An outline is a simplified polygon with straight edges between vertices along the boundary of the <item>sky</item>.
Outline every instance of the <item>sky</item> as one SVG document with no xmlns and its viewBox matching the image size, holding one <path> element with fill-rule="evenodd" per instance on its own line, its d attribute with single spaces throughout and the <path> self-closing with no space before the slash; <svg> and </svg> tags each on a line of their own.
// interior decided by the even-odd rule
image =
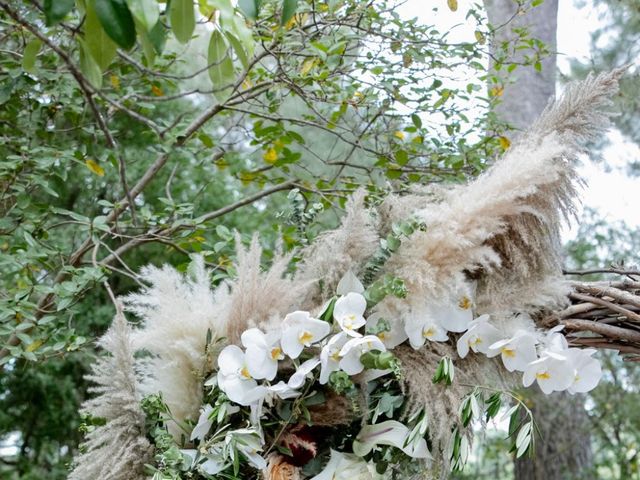
<svg viewBox="0 0 640 480">
<path fill-rule="evenodd" d="M 640 209 L 638 205 L 640 198 L 640 178 L 629 178 L 623 168 L 631 159 L 640 160 L 640 148 L 636 145 L 625 141 L 619 132 L 613 130 L 609 133 L 610 145 L 603 153 L 609 167 L 586 160 L 580 170 L 587 183 L 582 196 L 583 206 L 597 209 L 604 218 L 611 221 L 624 221 L 630 226 L 640 226 Z M 601 23 L 600 13 L 589 6 L 578 8 L 573 0 L 560 0 L 559 4 L 558 21 L 558 66 L 561 73 L 569 73 L 569 63 L 571 59 L 588 60 L 590 51 L 590 32 L 596 30 Z M 450 39 L 454 41 L 475 41 L 474 35 L 475 25 L 472 19 L 466 20 L 465 15 L 472 2 L 471 0 L 458 0 L 459 6 L 457 12 L 451 12 L 446 5 L 446 0 L 407 0 L 400 13 L 408 17 L 417 16 L 426 23 L 435 23 L 440 30 L 450 29 Z M 564 232 L 565 241 L 574 238 L 578 227 L 574 225 Z M 435 5 L 439 7 L 436 14 L 432 10 Z"/>
</svg>

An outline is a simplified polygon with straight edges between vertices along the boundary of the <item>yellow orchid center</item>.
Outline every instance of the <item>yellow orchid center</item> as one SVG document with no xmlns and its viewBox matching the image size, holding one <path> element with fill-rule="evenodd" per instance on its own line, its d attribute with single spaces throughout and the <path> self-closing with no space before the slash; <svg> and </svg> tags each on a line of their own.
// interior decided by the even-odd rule
<svg viewBox="0 0 640 480">
<path fill-rule="evenodd" d="M 472 304 L 471 300 L 467 296 L 463 296 L 459 303 L 459 307 L 464 310 L 467 310 L 471 308 Z"/>
<path fill-rule="evenodd" d="M 473 339 L 469 339 L 468 342 L 469 347 L 477 346 L 478 345 L 482 343 L 482 339 L 479 337 L 474 337 Z"/>
<path fill-rule="evenodd" d="M 303 331 L 299 336 L 299 342 L 304 345 L 308 345 L 313 339 L 313 334 L 307 331 Z"/>
<path fill-rule="evenodd" d="M 271 349 L 270 355 L 273 361 L 274 360 L 278 360 L 282 358 L 282 352 L 281 348 L 277 347 L 275 347 Z"/>
<path fill-rule="evenodd" d="M 551 378 L 551 376 L 547 371 L 539 373 L 536 374 L 536 378 L 540 380 L 547 380 Z"/>
<path fill-rule="evenodd" d="M 508 357 L 512 358 L 516 356 L 516 354 L 515 350 L 507 347 L 503 347 L 502 349 L 501 347 L 501 353 L 507 357 Z"/>
<path fill-rule="evenodd" d="M 246 379 L 250 379 L 252 378 L 246 366 L 244 366 L 240 371 L 240 375 L 244 378 Z"/>
<path fill-rule="evenodd" d="M 337 349 L 333 351 L 330 356 L 331 359 L 337 362 L 340 360 L 339 351 Z"/>
<path fill-rule="evenodd" d="M 352 329 L 353 327 L 353 325 L 356 319 L 356 316 L 353 314 L 348 314 L 350 315 L 346 315 L 343 324 L 344 322 L 344 327 L 347 329 Z"/>
<path fill-rule="evenodd" d="M 380 340 L 384 341 L 388 336 L 387 337 L 387 332 L 383 331 L 382 331 L 378 333 L 377 336 Z"/>
<path fill-rule="evenodd" d="M 422 332 L 423 338 L 428 338 L 432 337 L 435 333 L 435 331 L 433 327 L 431 327 L 423 329 L 423 334 Z"/>
</svg>

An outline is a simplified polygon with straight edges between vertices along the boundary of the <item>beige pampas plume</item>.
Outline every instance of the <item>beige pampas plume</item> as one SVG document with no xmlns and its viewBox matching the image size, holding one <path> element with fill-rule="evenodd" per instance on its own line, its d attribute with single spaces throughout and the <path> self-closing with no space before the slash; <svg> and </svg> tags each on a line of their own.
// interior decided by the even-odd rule
<svg viewBox="0 0 640 480">
<path fill-rule="evenodd" d="M 145 393 L 161 393 L 174 418 L 179 421 L 197 418 L 202 399 L 202 378 L 212 367 L 210 358 L 205 354 L 207 334 L 209 330 L 213 339 L 225 336 L 224 325 L 215 301 L 209 274 L 201 257 L 196 257 L 188 274 L 183 275 L 170 266 L 158 267 L 145 267 L 141 273 L 141 278 L 148 286 L 136 293 L 124 297 L 126 307 L 142 320 L 141 327 L 133 332 L 135 350 L 144 350 L 152 355 L 141 364 L 144 374 L 142 388 Z M 172 421 L 168 426 L 174 435 L 179 436 L 182 430 Z"/>
<path fill-rule="evenodd" d="M 617 70 L 568 87 L 565 95 L 548 107 L 531 129 L 518 140 L 495 165 L 469 185 L 457 186 L 445 192 L 442 199 L 414 212 L 415 216 L 426 225 L 426 230 L 415 232 L 389 260 L 389 270 L 405 280 L 411 295 L 432 298 L 446 295 L 447 289 L 456 289 L 464 280 L 463 271 L 478 274 L 478 310 L 491 312 L 530 309 L 562 302 L 567 291 L 561 282 L 559 229 L 562 221 L 573 215 L 579 179 L 575 170 L 575 158 L 579 151 L 579 143 L 599 133 L 606 126 L 607 114 L 605 108 L 616 91 L 617 81 L 623 71 Z"/>
<path fill-rule="evenodd" d="M 92 373 L 86 378 L 97 385 L 89 389 L 98 395 L 83 404 L 83 412 L 95 418 L 105 419 L 106 423 L 97 427 L 88 433 L 85 442 L 81 447 L 82 452 L 76 459 L 74 468 L 69 477 L 70 480 L 102 479 L 117 480 L 144 480 L 143 466 L 150 461 L 152 448 L 145 436 L 145 416 L 139 405 L 140 398 L 137 388 L 130 328 L 119 305 L 113 324 L 97 344 L 108 354 L 96 360 L 92 367 Z"/>
<path fill-rule="evenodd" d="M 248 249 L 244 248 L 238 236 L 236 241 L 237 247 L 236 278 L 218 290 L 216 301 L 225 330 L 225 334 L 230 343 L 239 343 L 242 332 L 251 327 L 258 327 L 267 330 L 278 325 L 287 313 L 297 308 L 309 286 L 308 282 L 293 281 L 286 273 L 290 259 L 289 255 L 276 255 L 270 268 L 264 271 L 261 267 L 262 250 L 256 234 Z"/>
<path fill-rule="evenodd" d="M 303 282 L 314 281 L 316 288 L 310 290 L 310 295 L 307 299 L 307 307 L 320 303 L 334 294 L 338 283 L 345 273 L 350 269 L 357 275 L 366 262 L 377 250 L 379 243 L 379 238 L 376 228 L 375 219 L 371 211 L 365 207 L 365 191 L 361 188 L 351 196 L 346 205 L 346 214 L 338 228 L 325 233 L 315 240 L 313 244 L 303 251 L 303 260 L 298 269 L 297 280 Z"/>
</svg>

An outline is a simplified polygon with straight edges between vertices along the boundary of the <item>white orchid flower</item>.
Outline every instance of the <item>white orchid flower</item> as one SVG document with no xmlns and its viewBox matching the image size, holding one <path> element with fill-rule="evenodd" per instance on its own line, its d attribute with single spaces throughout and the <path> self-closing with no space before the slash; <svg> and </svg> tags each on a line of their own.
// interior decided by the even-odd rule
<svg viewBox="0 0 640 480">
<path fill-rule="evenodd" d="M 363 336 L 365 337 L 354 338 L 345 343 L 339 354 L 341 358 L 338 367 L 349 375 L 355 375 L 363 371 L 364 367 L 360 360 L 360 358 L 363 354 L 372 350 L 386 351 L 386 347 L 378 337 L 373 335 Z"/>
<path fill-rule="evenodd" d="M 245 356 L 247 361 L 247 367 L 251 376 L 256 379 L 262 379 L 273 380 L 277 373 L 278 361 L 285 359 L 284 354 L 280 346 L 280 340 L 276 333 L 272 333 L 266 334 L 257 328 L 252 328 L 243 332 L 241 336 L 241 341 L 246 350 Z"/>
<path fill-rule="evenodd" d="M 353 292 L 360 294 L 364 293 L 364 287 L 362 284 L 352 271 L 349 269 L 344 275 L 339 282 L 337 286 L 336 293 L 341 296 Z"/>
<path fill-rule="evenodd" d="M 558 325 L 548 331 L 542 341 L 545 347 L 545 350 L 560 353 L 564 353 L 569 348 L 568 343 L 564 335 L 560 332 L 564 329 L 564 325 Z"/>
<path fill-rule="evenodd" d="M 411 431 L 403 424 L 394 420 L 390 420 L 377 424 L 364 426 L 358 434 L 353 443 L 353 450 L 355 454 L 361 457 L 366 455 L 377 445 L 385 445 L 394 446 L 413 458 L 426 458 L 430 456 L 425 438 L 418 437 L 409 444 L 407 444 L 407 440 Z"/>
<path fill-rule="evenodd" d="M 536 335 L 530 331 L 522 330 L 518 330 L 514 336 L 508 339 L 501 340 L 490 345 L 487 356 L 491 358 L 500 355 L 506 369 L 511 372 L 515 370 L 524 371 L 529 364 L 537 359 L 536 345 L 538 342 Z"/>
<path fill-rule="evenodd" d="M 442 327 L 438 321 L 433 315 L 430 309 L 426 308 L 412 310 L 409 315 L 405 320 L 404 329 L 407 335 L 412 348 L 419 349 L 425 344 L 426 340 L 435 341 L 446 341 L 448 338 L 446 330 Z"/>
<path fill-rule="evenodd" d="M 307 375 L 313 371 L 321 362 L 320 357 L 314 357 L 306 361 L 301 364 L 296 371 L 290 378 L 288 382 L 288 385 L 290 388 L 297 389 L 303 386 L 305 382 Z"/>
<path fill-rule="evenodd" d="M 356 331 L 365 325 L 366 321 L 363 315 L 366 309 L 366 299 L 360 293 L 350 292 L 336 300 L 333 312 L 333 316 L 344 332 L 351 336 L 357 337 L 362 335 Z"/>
<path fill-rule="evenodd" d="M 276 396 L 281 399 L 285 400 L 287 399 L 296 398 L 302 394 L 298 391 L 290 386 L 285 381 L 281 381 L 276 384 L 268 387 L 269 393 Z M 270 397 L 267 398 L 273 398 L 272 396 Z"/>
<path fill-rule="evenodd" d="M 575 379 L 575 369 L 568 356 L 551 351 L 544 351 L 540 359 L 530 363 L 525 369 L 523 376 L 523 386 L 528 387 L 536 380 L 543 393 L 548 394 L 554 391 L 562 391 L 567 389 L 571 386 Z"/>
<path fill-rule="evenodd" d="M 590 391 L 597 386 L 602 376 L 602 369 L 599 361 L 591 356 L 597 351 L 594 349 L 582 349 L 570 348 L 567 353 L 575 371 L 573 382 L 568 389 L 569 393 L 585 393 Z"/>
<path fill-rule="evenodd" d="M 467 286 L 454 295 L 454 302 L 451 304 L 435 304 L 431 306 L 432 314 L 437 320 L 439 324 L 449 332 L 461 333 L 467 330 L 473 318 L 473 309 L 474 305 L 473 298 L 475 291 L 475 285 Z"/>
<path fill-rule="evenodd" d="M 296 311 L 287 315 L 283 322 L 283 330 L 281 340 L 282 351 L 291 358 L 296 359 L 301 353 L 304 348 L 320 341 L 330 333 L 331 328 L 328 323 L 311 317 L 309 313 L 304 311 Z"/>
<path fill-rule="evenodd" d="M 392 349 L 404 342 L 408 337 L 403 326 L 401 321 L 397 319 L 389 319 L 383 316 L 382 312 L 374 312 L 367 320 L 365 326 L 366 333 L 374 334 L 383 342 L 387 349 Z"/>
<path fill-rule="evenodd" d="M 317 475 L 309 480 L 373 480 L 373 476 L 370 471 L 368 463 L 358 456 L 351 454 L 347 454 L 331 449 L 329 461 L 323 470 Z"/>
<path fill-rule="evenodd" d="M 220 389 L 226 393 L 230 400 L 240 405 L 247 406 L 257 401 L 265 396 L 267 392 L 266 388 L 262 386 L 258 386 L 256 381 L 251 375 L 248 369 L 244 352 L 238 347 L 234 345 L 229 345 L 220 352 L 218 359 L 218 368 L 217 379 Z"/>
<path fill-rule="evenodd" d="M 335 371 L 339 370 L 340 354 L 341 349 L 346 343 L 349 338 L 344 332 L 340 332 L 332 337 L 322 349 L 320 354 L 321 370 L 319 379 L 319 383 L 323 385 L 327 383 L 331 374 Z"/>
<path fill-rule="evenodd" d="M 210 430 L 213 423 L 213 420 L 209 418 L 211 413 L 214 409 L 211 405 L 207 404 L 201 409 L 201 413 L 199 417 L 197 425 L 194 428 L 190 436 L 190 440 L 192 441 L 196 439 L 202 440 Z"/>
<path fill-rule="evenodd" d="M 457 351 L 460 358 L 465 358 L 470 349 L 476 353 L 480 352 L 486 355 L 489 351 L 489 347 L 502 338 L 501 334 L 497 328 L 488 323 L 489 315 L 483 315 L 470 322 L 468 331 L 460 337 L 457 343 Z"/>
</svg>

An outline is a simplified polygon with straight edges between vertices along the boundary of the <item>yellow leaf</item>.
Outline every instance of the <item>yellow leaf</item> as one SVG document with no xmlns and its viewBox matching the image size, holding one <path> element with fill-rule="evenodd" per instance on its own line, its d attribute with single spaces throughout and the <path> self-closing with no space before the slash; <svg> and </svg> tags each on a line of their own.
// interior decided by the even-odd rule
<svg viewBox="0 0 640 480">
<path fill-rule="evenodd" d="M 424 140 L 423 136 L 417 136 L 412 139 L 413 144 L 414 143 L 419 144 L 423 144 Z"/>
<path fill-rule="evenodd" d="M 242 83 L 242 89 L 245 90 L 246 90 L 252 87 L 253 86 L 253 82 L 247 77 Z"/>
<path fill-rule="evenodd" d="M 405 135 L 402 131 L 395 131 L 393 135 L 397 138 L 404 141 Z"/>
<path fill-rule="evenodd" d="M 35 341 L 31 343 L 27 346 L 25 350 L 28 352 L 32 352 L 36 350 L 44 343 L 43 340 L 35 340 Z"/>
<path fill-rule="evenodd" d="M 263 154 L 263 158 L 266 163 L 273 164 L 275 163 L 278 157 L 278 155 L 275 149 L 274 148 L 270 148 Z"/>
<path fill-rule="evenodd" d="M 500 138 L 499 136 L 499 141 L 500 145 L 503 150 L 507 150 L 510 147 L 511 143 L 509 139 L 507 137 L 501 136 Z"/>
<path fill-rule="evenodd" d="M 450 10 L 453 12 L 457 11 L 458 7 L 458 1 L 456 0 L 447 0 L 447 4 Z"/>
<path fill-rule="evenodd" d="M 288 30 L 292 29 L 294 26 L 299 25 L 303 26 L 308 17 L 308 13 L 300 13 L 292 16 L 292 18 L 286 23 L 285 28 Z"/>
<path fill-rule="evenodd" d="M 159 97 L 162 96 L 163 96 L 163 92 L 161 88 L 157 86 L 153 85 L 152 84 L 151 90 L 154 95 Z"/>
<path fill-rule="evenodd" d="M 300 74 L 303 76 L 307 75 L 314 67 L 317 63 L 318 59 L 314 57 L 313 58 L 309 58 L 303 62 L 303 63 L 300 70 Z"/>
<path fill-rule="evenodd" d="M 202 243 L 206 241 L 206 239 L 202 236 L 195 236 L 194 238 L 193 236 L 193 241 L 196 241 Z"/>
<path fill-rule="evenodd" d="M 120 88 L 120 81 L 119 77 L 115 75 L 111 75 L 110 78 L 110 82 L 112 86 L 115 90 L 119 90 Z"/>
<path fill-rule="evenodd" d="M 96 162 L 92 159 L 85 160 L 85 164 L 89 170 L 98 176 L 103 177 L 105 174 L 105 170 Z"/>
<path fill-rule="evenodd" d="M 484 35 L 481 31 L 477 30 L 474 33 L 476 39 L 479 44 L 483 45 L 486 43 L 486 39 Z"/>
<path fill-rule="evenodd" d="M 496 86 L 490 89 L 490 96 L 493 97 L 500 97 L 503 95 L 504 91 L 504 87 L 500 86 Z"/>
</svg>

